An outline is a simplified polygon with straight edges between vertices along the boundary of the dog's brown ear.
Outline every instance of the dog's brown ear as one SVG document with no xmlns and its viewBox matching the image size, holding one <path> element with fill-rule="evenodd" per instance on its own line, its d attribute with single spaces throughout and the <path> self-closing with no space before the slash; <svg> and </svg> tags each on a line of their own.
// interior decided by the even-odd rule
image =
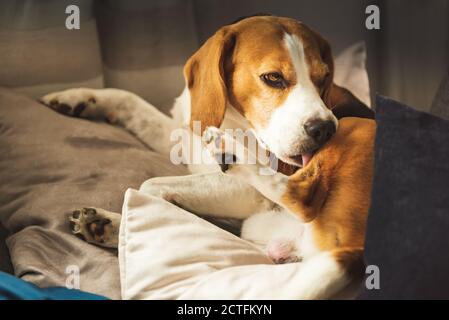
<svg viewBox="0 0 449 320">
<path fill-rule="evenodd" d="M 335 116 L 339 119 L 345 117 L 357 117 L 374 119 L 374 112 L 358 99 L 348 90 L 335 84 L 333 81 L 334 73 L 334 62 L 330 44 L 319 34 L 312 30 L 311 31 L 317 41 L 321 53 L 321 57 L 328 67 L 330 73 L 324 85 L 325 89 L 322 95 L 323 100 L 327 107 L 332 110 Z"/>
<path fill-rule="evenodd" d="M 358 99 L 348 90 L 333 83 L 332 83 L 327 96 L 327 100 L 326 104 L 332 111 L 338 120 L 344 117 L 358 117 L 363 118 L 374 119 L 375 115 L 374 112 Z"/>
<path fill-rule="evenodd" d="M 194 121 L 199 121 L 201 125 L 201 133 L 207 126 L 212 126 L 219 127 L 223 120 L 227 103 L 227 92 L 224 68 L 226 58 L 230 53 L 234 44 L 235 38 L 231 31 L 231 27 L 223 27 L 204 43 L 200 49 L 188 60 L 184 68 L 184 77 L 190 93 L 191 101 L 191 115 L 190 126 L 193 128 Z"/>
</svg>

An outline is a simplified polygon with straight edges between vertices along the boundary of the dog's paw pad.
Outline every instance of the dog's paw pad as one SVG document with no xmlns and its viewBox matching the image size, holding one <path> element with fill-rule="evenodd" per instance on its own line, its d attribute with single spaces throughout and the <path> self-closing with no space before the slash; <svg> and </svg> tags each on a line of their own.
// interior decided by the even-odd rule
<svg viewBox="0 0 449 320">
<path fill-rule="evenodd" d="M 96 242 L 103 243 L 105 242 L 105 238 L 106 230 L 107 229 L 109 224 L 111 224 L 111 220 L 106 218 L 102 219 L 100 219 L 92 222 L 87 225 L 88 229 L 88 230 L 93 237 Z"/>
<path fill-rule="evenodd" d="M 297 253 L 294 242 L 289 239 L 276 239 L 269 242 L 267 246 L 267 255 L 274 263 L 279 264 L 283 264 L 296 262 L 300 262 L 302 259 Z"/>
<path fill-rule="evenodd" d="M 91 242 L 104 243 L 108 235 L 109 229 L 111 226 L 111 220 L 102 216 L 98 214 L 97 209 L 93 208 L 84 208 L 73 211 L 71 217 L 69 218 L 70 226 L 72 233 L 83 237 L 86 241 Z"/>
<path fill-rule="evenodd" d="M 96 106 L 96 99 L 92 96 L 88 94 L 86 90 L 80 89 L 69 89 L 69 90 L 58 92 L 48 94 L 37 100 L 48 107 L 62 114 L 63 114 L 75 117 L 90 117 L 94 114 L 98 113 Z"/>
<path fill-rule="evenodd" d="M 39 99 L 38 101 L 48 107 L 62 114 L 63 114 L 76 117 L 80 117 L 81 113 L 86 109 L 86 104 L 82 102 L 77 104 L 73 107 L 67 103 L 61 102 L 57 99 L 53 99 L 48 102 L 47 101 L 43 99 Z"/>
</svg>

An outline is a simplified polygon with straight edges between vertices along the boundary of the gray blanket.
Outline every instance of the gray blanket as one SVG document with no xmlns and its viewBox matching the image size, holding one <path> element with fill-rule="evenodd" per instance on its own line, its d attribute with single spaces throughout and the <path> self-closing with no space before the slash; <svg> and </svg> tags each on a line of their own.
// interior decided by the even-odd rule
<svg viewBox="0 0 449 320">
<path fill-rule="evenodd" d="M 67 216 L 76 208 L 87 206 L 99 207 L 120 213 L 124 191 L 129 187 L 138 188 L 143 181 L 153 176 L 186 174 L 184 167 L 171 165 L 167 159 L 151 151 L 131 135 L 120 128 L 105 124 L 63 116 L 30 99 L 5 89 L 0 90 L 0 221 L 10 234 L 7 242 L 15 275 L 41 286 L 64 286 L 73 274 L 73 270 L 79 269 L 80 289 L 114 298 L 120 298 L 120 290 L 117 255 L 116 250 L 107 250 L 88 244 L 70 233 Z"/>
</svg>

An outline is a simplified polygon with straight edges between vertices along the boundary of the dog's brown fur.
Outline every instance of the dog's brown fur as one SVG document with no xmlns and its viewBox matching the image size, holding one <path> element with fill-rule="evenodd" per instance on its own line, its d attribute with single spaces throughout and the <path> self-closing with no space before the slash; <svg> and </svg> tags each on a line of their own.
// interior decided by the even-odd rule
<svg viewBox="0 0 449 320">
<path fill-rule="evenodd" d="M 356 262 L 361 265 L 361 254 L 364 244 L 366 221 L 369 208 L 373 170 L 373 152 L 376 127 L 374 120 L 358 118 L 342 118 L 340 122 L 338 131 L 325 146 L 318 151 L 307 166 L 299 170 L 289 178 L 287 190 L 282 199 L 284 205 L 303 220 L 311 223 L 313 230 L 314 241 L 320 251 L 329 251 L 336 250 L 337 260 L 346 263 Z M 356 252 L 352 258 L 350 252 Z"/>
</svg>

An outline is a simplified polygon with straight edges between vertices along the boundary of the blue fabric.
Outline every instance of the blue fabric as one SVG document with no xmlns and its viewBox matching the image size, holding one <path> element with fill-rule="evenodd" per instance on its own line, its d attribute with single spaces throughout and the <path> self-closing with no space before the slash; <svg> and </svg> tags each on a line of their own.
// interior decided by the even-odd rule
<svg viewBox="0 0 449 320">
<path fill-rule="evenodd" d="M 105 297 L 73 289 L 69 289 L 61 287 L 40 288 L 32 284 L 15 277 L 6 273 L 0 271 L 0 300 L 74 300 L 108 300 Z"/>
</svg>

